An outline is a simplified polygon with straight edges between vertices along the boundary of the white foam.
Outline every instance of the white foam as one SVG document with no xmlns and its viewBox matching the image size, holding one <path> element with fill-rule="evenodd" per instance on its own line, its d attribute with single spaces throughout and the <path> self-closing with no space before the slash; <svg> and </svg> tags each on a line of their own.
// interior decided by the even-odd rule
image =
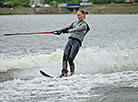
<svg viewBox="0 0 138 102">
<path fill-rule="evenodd" d="M 105 73 L 109 73 L 114 72 L 132 70 L 137 70 L 138 68 L 138 62 L 137 60 L 138 56 L 137 52 L 138 52 L 136 49 L 128 49 L 113 51 L 108 51 L 104 49 L 96 48 L 87 48 L 85 49 L 81 49 L 79 53 L 76 57 L 75 61 L 76 67 L 76 74 L 81 74 L 79 73 L 86 74 Z M 0 61 L 0 72 L 7 71 L 7 70 L 20 69 L 21 69 L 40 68 L 45 69 L 48 71 L 55 73 L 59 73 L 60 70 L 62 66 L 62 61 L 63 51 L 58 51 L 51 54 L 47 54 L 31 56 L 29 55 L 25 57 L 18 59 L 19 58 L 13 59 L 6 59 L 1 58 Z"/>
<path fill-rule="evenodd" d="M 105 95 L 110 91 L 106 91 L 105 88 L 112 90 L 113 86 L 115 89 L 123 87 L 130 88 L 134 87 L 138 88 L 138 84 L 136 80 L 138 80 L 138 71 L 126 71 L 122 72 L 109 74 L 105 74 L 85 75 L 76 75 L 66 78 L 67 77 L 51 79 L 42 77 L 37 77 L 31 80 L 24 80 L 16 79 L 9 81 L 1 83 L 0 84 L 1 89 L 0 92 L 1 96 L 0 101 L 10 102 L 11 101 L 36 101 L 44 102 L 47 101 L 49 102 L 54 101 L 62 101 L 60 102 L 70 101 L 74 100 L 75 102 L 80 101 L 88 101 L 88 99 L 98 99 L 96 100 L 102 99 L 101 95 Z M 126 91 L 128 95 L 130 93 Z M 98 89 L 99 91 L 99 92 L 97 91 Z M 111 92 L 112 95 L 112 91 L 111 90 Z"/>
<path fill-rule="evenodd" d="M 86 50 L 81 50 L 80 53 L 76 59 L 77 67 L 78 74 L 79 73 L 84 73 L 88 74 L 87 73 L 91 74 L 98 73 L 106 73 L 122 71 L 129 70 L 137 70 L 138 68 L 138 64 L 137 57 L 138 59 L 137 50 L 135 49 L 129 49 L 113 51 L 108 51 L 104 49 L 96 48 L 95 49 L 89 48 L 84 49 Z"/>
<path fill-rule="evenodd" d="M 0 72 L 1 72 L 14 69 L 22 69 L 35 68 L 39 67 L 44 68 L 42 67 L 49 68 L 50 68 L 60 64 L 61 60 L 60 62 L 62 54 L 61 52 L 56 52 L 51 54 L 40 55 L 30 56 L 31 55 L 27 56 L 26 56 L 22 58 L 11 59 L 5 58 L 0 59 Z"/>
</svg>

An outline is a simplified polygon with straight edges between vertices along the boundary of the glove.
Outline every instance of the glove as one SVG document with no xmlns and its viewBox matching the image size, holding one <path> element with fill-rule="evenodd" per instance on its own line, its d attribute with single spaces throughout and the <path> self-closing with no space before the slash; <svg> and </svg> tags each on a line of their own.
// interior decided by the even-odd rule
<svg viewBox="0 0 138 102">
<path fill-rule="evenodd" d="M 68 33 L 68 29 L 66 28 L 64 29 L 62 29 L 61 32 L 64 33 Z"/>
<path fill-rule="evenodd" d="M 61 35 L 62 32 L 60 30 L 56 30 L 55 32 L 54 30 L 54 34 L 59 35 Z"/>
</svg>

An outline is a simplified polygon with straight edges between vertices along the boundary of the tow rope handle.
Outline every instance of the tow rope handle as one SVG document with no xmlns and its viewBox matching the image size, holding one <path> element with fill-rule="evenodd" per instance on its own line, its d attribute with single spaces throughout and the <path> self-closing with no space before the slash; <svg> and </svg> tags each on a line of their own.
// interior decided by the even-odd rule
<svg viewBox="0 0 138 102">
<path fill-rule="evenodd" d="M 57 32 L 58 31 L 53 31 L 51 32 L 40 32 L 28 33 L 15 33 L 11 34 L 13 33 L 9 34 L 3 34 L 3 36 L 7 36 L 20 35 L 31 35 L 44 34 L 51 34 L 58 35 Z"/>
</svg>

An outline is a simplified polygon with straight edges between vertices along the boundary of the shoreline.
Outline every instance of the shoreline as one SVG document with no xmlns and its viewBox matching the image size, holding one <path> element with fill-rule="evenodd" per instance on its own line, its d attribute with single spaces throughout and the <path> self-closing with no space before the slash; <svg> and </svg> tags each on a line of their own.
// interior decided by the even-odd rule
<svg viewBox="0 0 138 102">
<path fill-rule="evenodd" d="M 14 8 L 16 9 L 10 8 L 0 8 L 0 15 L 11 15 L 22 14 L 20 15 L 25 14 L 72 14 L 76 13 L 76 11 L 74 12 L 69 11 L 69 9 L 67 8 Z M 89 11 L 89 14 L 138 14 L 138 5 L 133 5 L 135 6 L 99 6 L 85 7 L 81 7 L 78 9 L 85 9 Z"/>
</svg>

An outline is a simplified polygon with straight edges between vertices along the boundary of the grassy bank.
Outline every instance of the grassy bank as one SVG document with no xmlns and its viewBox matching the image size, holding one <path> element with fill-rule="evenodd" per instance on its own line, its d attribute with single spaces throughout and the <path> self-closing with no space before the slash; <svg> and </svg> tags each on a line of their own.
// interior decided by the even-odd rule
<svg viewBox="0 0 138 102">
<path fill-rule="evenodd" d="M 136 4 L 98 4 L 87 7 L 80 7 L 81 10 L 82 8 L 88 10 L 90 14 L 138 14 L 138 3 L 134 3 Z M 8 8 L 0 8 L 0 15 L 7 15 L 22 14 L 63 14 L 66 12 L 63 12 L 67 10 L 68 13 L 77 13 L 75 12 L 68 11 L 70 10 L 67 8 L 63 9 L 57 8 L 16 8 L 12 9 Z"/>
<path fill-rule="evenodd" d="M 100 7 L 98 6 L 103 7 L 101 6 L 106 7 L 119 6 L 138 6 L 138 3 L 133 3 L 135 4 L 131 3 L 129 4 L 121 3 L 119 4 L 94 4 L 89 7 Z"/>
<path fill-rule="evenodd" d="M 99 4 L 93 5 L 89 7 L 84 8 L 88 10 L 90 14 L 138 14 L 138 3 L 134 3 L 136 4 Z"/>
<path fill-rule="evenodd" d="M 0 8 L 0 15 L 12 15 L 16 14 L 14 15 L 19 14 L 34 14 L 35 10 L 34 12 L 34 9 L 30 8 L 13 8 L 15 9 L 11 8 Z"/>
<path fill-rule="evenodd" d="M 0 15 L 28 15 L 33 13 L 22 13 L 10 12 L 0 12 Z"/>
</svg>

